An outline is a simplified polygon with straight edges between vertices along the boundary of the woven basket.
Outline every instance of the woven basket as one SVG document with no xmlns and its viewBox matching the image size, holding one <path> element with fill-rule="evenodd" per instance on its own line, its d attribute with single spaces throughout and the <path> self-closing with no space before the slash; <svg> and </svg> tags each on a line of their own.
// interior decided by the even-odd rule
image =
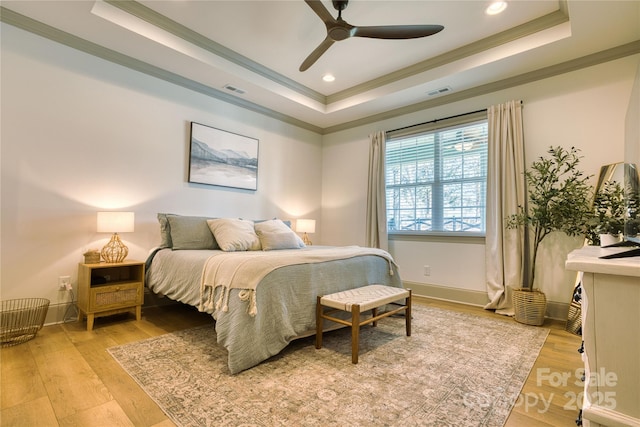
<svg viewBox="0 0 640 427">
<path fill-rule="evenodd" d="M 529 325 L 539 326 L 544 324 L 546 309 L 546 298 L 544 293 L 537 289 L 531 290 L 522 288 L 513 290 L 513 302 L 515 314 L 515 320 L 521 323 Z"/>
<path fill-rule="evenodd" d="M 100 251 L 96 250 L 91 250 L 83 254 L 84 256 L 84 263 L 87 264 L 99 263 L 100 261 L 101 256 Z"/>
<path fill-rule="evenodd" d="M 35 337 L 37 332 L 41 329 L 44 323 L 50 302 L 48 299 L 38 298 L 24 298 L 22 299 L 6 300 L 1 302 L 0 321 L 0 341 L 2 347 L 11 346 L 25 342 Z"/>
<path fill-rule="evenodd" d="M 578 303 L 574 303 L 572 302 L 569 306 L 567 321 L 565 329 L 567 331 L 577 335 L 581 335 L 582 320 L 581 317 L 581 305 Z"/>
</svg>

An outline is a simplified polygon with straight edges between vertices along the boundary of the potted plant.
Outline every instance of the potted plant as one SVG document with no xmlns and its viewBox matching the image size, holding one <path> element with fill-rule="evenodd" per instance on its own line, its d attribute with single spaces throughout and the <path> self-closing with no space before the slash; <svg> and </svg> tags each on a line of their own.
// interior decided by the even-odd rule
<svg viewBox="0 0 640 427">
<path fill-rule="evenodd" d="M 624 231 L 625 217 L 625 213 L 627 209 L 624 189 L 617 181 L 607 181 L 595 195 L 593 205 L 593 216 L 589 222 L 591 228 L 589 238 L 592 243 L 597 245 L 606 246 L 620 241 L 620 236 Z"/>
<path fill-rule="evenodd" d="M 625 226 L 624 235 L 636 237 L 640 234 L 640 200 L 639 198 L 640 194 L 639 190 L 630 187 L 625 191 L 627 213 L 625 221 Z"/>
<path fill-rule="evenodd" d="M 525 233 L 530 233 L 532 246 L 530 270 L 523 278 L 523 287 L 513 291 L 513 299 L 516 321 L 533 325 L 543 325 L 546 308 L 546 298 L 543 292 L 533 288 L 535 277 L 536 263 L 540 244 L 546 236 L 555 231 L 563 232 L 570 236 L 580 235 L 586 232 L 588 220 L 591 216 L 591 188 L 587 183 L 589 177 L 585 177 L 578 167 L 580 159 L 579 150 L 574 147 L 568 150 L 561 147 L 549 147 L 547 157 L 541 157 L 532 163 L 529 169 L 524 173 L 528 190 L 527 207 L 520 206 L 518 213 L 507 217 L 507 228 L 524 228 Z"/>
</svg>

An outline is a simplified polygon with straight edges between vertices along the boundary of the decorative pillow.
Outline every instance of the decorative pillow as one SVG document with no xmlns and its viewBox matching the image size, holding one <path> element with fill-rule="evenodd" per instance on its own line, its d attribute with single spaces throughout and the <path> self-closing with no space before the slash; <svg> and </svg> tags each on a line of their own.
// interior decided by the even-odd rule
<svg viewBox="0 0 640 427">
<path fill-rule="evenodd" d="M 253 221 L 238 219 L 212 219 L 207 221 L 208 227 L 215 237 L 218 244 L 223 251 L 236 251 L 257 250 L 261 250 L 260 241 L 254 229 L 254 225 Z"/>
<path fill-rule="evenodd" d="M 161 242 L 159 246 L 162 248 L 171 248 L 172 244 L 170 232 L 170 226 L 167 218 L 167 214 L 163 213 L 158 213 L 157 218 L 160 224 Z"/>
<path fill-rule="evenodd" d="M 289 220 L 280 220 L 277 218 L 273 218 L 268 220 L 262 219 L 258 220 L 254 220 L 254 224 L 256 224 L 268 221 L 275 220 L 281 221 L 283 223 L 289 228 L 291 229 L 291 221 Z"/>
<path fill-rule="evenodd" d="M 274 220 L 269 220 L 258 223 L 254 225 L 256 232 L 266 232 L 275 233 L 279 232 L 286 233 L 290 233 L 294 235 L 298 243 L 298 247 L 302 248 L 306 246 L 300 237 L 296 233 L 292 231 L 290 227 L 281 220 L 279 219 L 272 219 Z"/>
<path fill-rule="evenodd" d="M 263 251 L 286 249 L 299 249 L 300 247 L 298 243 L 297 236 L 294 232 L 290 231 L 286 232 L 277 232 L 257 231 L 257 234 L 260 240 L 261 246 Z"/>
<path fill-rule="evenodd" d="M 207 249 L 217 249 L 218 246 L 212 233 L 207 224 L 207 220 L 212 219 L 208 217 L 185 216 L 170 214 L 166 214 L 169 226 L 172 245 L 172 249 L 177 250 L 196 249 L 194 250 Z"/>
</svg>

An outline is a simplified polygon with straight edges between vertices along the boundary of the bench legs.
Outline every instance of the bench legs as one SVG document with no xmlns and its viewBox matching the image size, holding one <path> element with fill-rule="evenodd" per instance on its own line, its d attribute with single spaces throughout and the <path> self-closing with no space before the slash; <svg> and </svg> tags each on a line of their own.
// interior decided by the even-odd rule
<svg viewBox="0 0 640 427">
<path fill-rule="evenodd" d="M 323 319 L 323 309 L 321 303 L 321 296 L 317 296 L 316 315 L 316 333 L 315 348 L 319 350 L 322 346 Z"/>
<path fill-rule="evenodd" d="M 357 365 L 359 354 L 359 335 L 360 327 L 369 323 L 374 327 L 377 325 L 377 320 L 391 315 L 403 310 L 405 311 L 405 327 L 407 336 L 411 336 L 412 300 L 412 293 L 411 289 L 407 289 L 409 294 L 405 301 L 404 305 L 397 303 L 390 303 L 401 307 L 388 312 L 378 315 L 378 308 L 373 308 L 371 318 L 362 322 L 360 320 L 360 305 L 354 303 L 351 308 L 351 321 L 337 319 L 326 314 L 321 303 L 321 296 L 317 296 L 316 315 L 316 331 L 315 348 L 319 350 L 322 346 L 323 324 L 323 319 L 328 319 L 351 327 L 352 355 L 352 363 Z"/>
<path fill-rule="evenodd" d="M 406 336 L 411 336 L 411 330 L 412 308 L 412 290 L 408 288 L 409 294 L 409 295 L 405 300 L 406 309 L 405 310 L 405 320 L 406 332 Z"/>
<path fill-rule="evenodd" d="M 360 307 L 358 304 L 354 304 L 352 307 L 351 336 L 352 334 L 352 364 L 358 364 L 359 342 L 360 318 Z"/>
</svg>

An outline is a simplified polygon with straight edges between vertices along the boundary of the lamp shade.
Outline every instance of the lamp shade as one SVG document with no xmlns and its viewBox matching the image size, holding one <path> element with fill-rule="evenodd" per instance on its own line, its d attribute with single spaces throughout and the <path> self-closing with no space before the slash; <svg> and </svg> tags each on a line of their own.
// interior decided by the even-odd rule
<svg viewBox="0 0 640 427">
<path fill-rule="evenodd" d="M 311 233 L 315 233 L 315 229 L 316 221 L 312 219 L 298 219 L 296 222 L 296 231 L 299 232 Z"/>
<path fill-rule="evenodd" d="M 97 212 L 97 232 L 107 232 L 111 233 L 130 232 L 134 232 L 134 212 Z"/>
</svg>

